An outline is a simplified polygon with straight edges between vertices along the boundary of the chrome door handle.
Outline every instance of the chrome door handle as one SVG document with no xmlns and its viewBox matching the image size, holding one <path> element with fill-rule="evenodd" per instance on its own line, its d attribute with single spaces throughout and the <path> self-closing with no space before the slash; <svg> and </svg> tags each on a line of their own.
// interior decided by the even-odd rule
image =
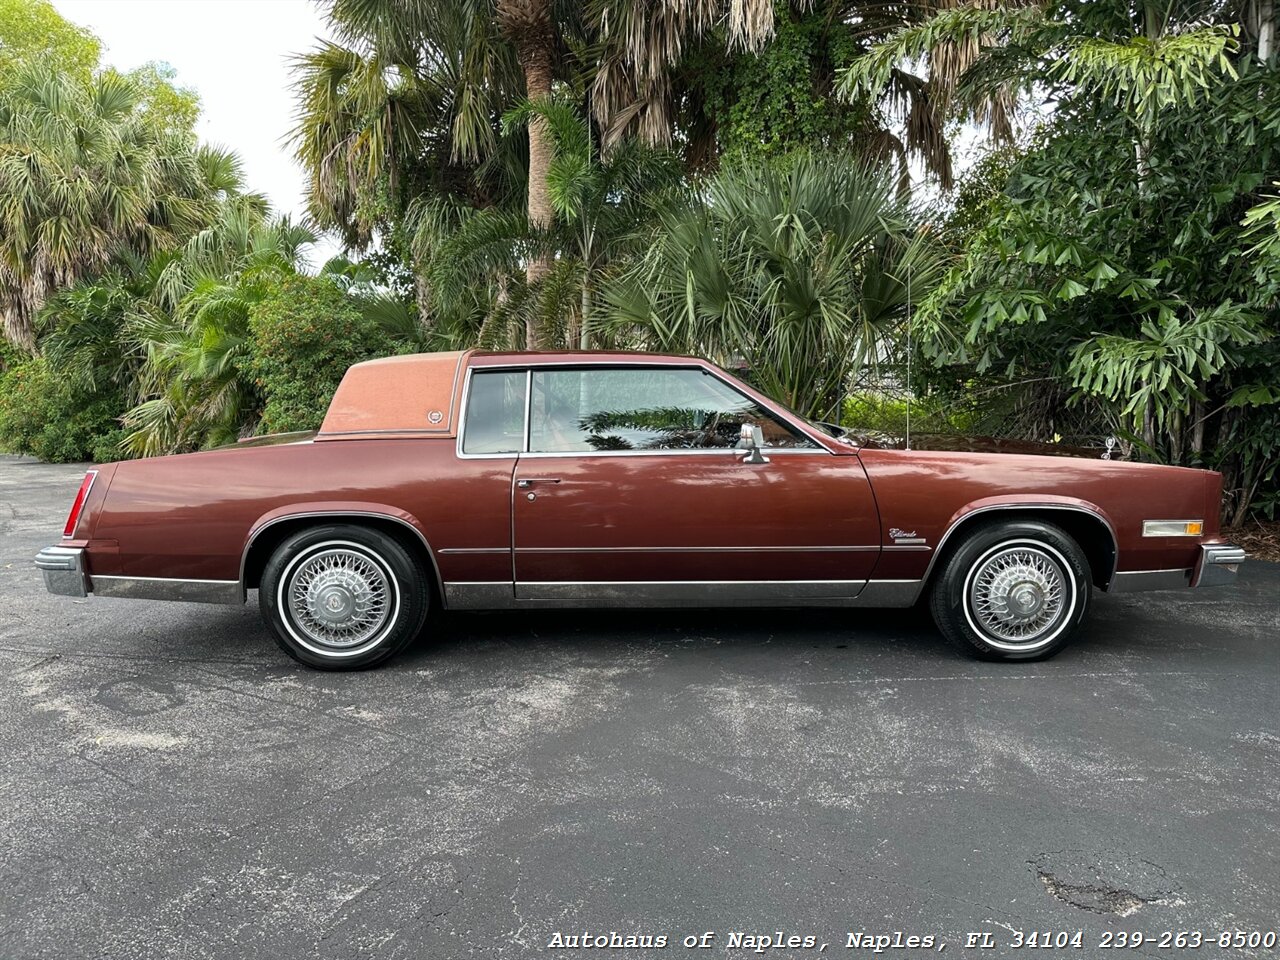
<svg viewBox="0 0 1280 960">
<path fill-rule="evenodd" d="M 534 484 L 539 483 L 546 483 L 557 484 L 561 482 L 561 478 L 526 478 L 517 481 L 517 487 L 523 489 L 528 488 Z"/>
</svg>

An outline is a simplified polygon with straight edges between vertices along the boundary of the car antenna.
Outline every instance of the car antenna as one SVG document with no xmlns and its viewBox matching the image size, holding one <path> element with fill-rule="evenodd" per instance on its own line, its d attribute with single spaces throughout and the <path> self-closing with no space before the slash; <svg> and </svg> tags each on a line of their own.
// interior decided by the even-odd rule
<svg viewBox="0 0 1280 960">
<path fill-rule="evenodd" d="M 912 293 L 911 286 L 912 274 L 911 265 L 909 262 L 907 266 L 906 289 L 906 340 L 907 354 L 906 377 L 906 421 L 905 450 L 910 451 L 911 402 L 912 404 L 911 381 L 912 337 Z"/>
</svg>

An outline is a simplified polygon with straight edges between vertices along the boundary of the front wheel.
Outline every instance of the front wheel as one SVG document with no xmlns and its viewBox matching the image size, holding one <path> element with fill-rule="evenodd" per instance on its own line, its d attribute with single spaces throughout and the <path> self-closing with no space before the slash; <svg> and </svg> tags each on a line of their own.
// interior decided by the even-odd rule
<svg viewBox="0 0 1280 960">
<path fill-rule="evenodd" d="M 282 542 L 264 568 L 259 591 L 260 608 L 280 647 L 297 661 L 319 669 L 342 670 L 367 668 L 388 658 L 408 644 L 421 629 L 428 609 L 428 586 L 420 564 L 399 542 L 376 530 L 355 525 L 336 524 L 306 529 Z"/>
<path fill-rule="evenodd" d="M 964 650 L 985 659 L 1025 661 L 1050 657 L 1064 647 L 1087 613 L 1091 589 L 1090 565 L 1077 543 L 1060 528 L 1047 523 L 1027 520 L 991 524 L 977 529 L 948 557 L 932 588 L 931 611 L 943 635 Z"/>
</svg>

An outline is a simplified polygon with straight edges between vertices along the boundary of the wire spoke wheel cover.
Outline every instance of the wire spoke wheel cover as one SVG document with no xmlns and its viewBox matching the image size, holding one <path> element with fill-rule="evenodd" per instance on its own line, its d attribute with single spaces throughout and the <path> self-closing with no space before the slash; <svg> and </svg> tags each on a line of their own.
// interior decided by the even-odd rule
<svg viewBox="0 0 1280 960">
<path fill-rule="evenodd" d="M 1067 624 L 1076 604 L 1076 587 L 1065 558 L 1049 545 L 1033 541 L 1018 541 L 999 544 L 985 552 L 970 568 L 964 585 L 964 612 L 971 626 L 986 642 L 999 649 L 1014 651 L 1034 650 L 1051 642 Z"/>
<path fill-rule="evenodd" d="M 369 649 L 383 640 L 394 626 L 399 609 L 399 588 L 395 577 L 384 559 L 364 545 L 345 541 L 331 541 L 313 545 L 292 559 L 280 579 L 278 601 L 286 627 L 298 643 L 315 652 L 330 656 L 351 656 Z"/>
</svg>

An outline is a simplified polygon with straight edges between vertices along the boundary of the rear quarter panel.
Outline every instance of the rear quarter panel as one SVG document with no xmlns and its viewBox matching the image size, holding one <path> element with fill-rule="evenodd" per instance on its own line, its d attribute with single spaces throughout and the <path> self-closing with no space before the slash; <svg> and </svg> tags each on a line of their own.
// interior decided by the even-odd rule
<svg viewBox="0 0 1280 960">
<path fill-rule="evenodd" d="M 116 542 L 115 552 L 90 555 L 91 572 L 124 576 L 219 580 L 238 580 L 242 555 L 251 534 L 266 521 L 293 513 L 350 509 L 381 513 L 401 519 L 420 530 L 435 553 L 444 579 L 510 579 L 510 557 L 476 553 L 440 558 L 441 549 L 505 547 L 510 541 L 509 508 L 513 459 L 457 460 L 452 438 L 337 440 L 261 448 L 235 448 L 118 464 L 108 496 L 97 517 L 94 538 Z"/>
</svg>

